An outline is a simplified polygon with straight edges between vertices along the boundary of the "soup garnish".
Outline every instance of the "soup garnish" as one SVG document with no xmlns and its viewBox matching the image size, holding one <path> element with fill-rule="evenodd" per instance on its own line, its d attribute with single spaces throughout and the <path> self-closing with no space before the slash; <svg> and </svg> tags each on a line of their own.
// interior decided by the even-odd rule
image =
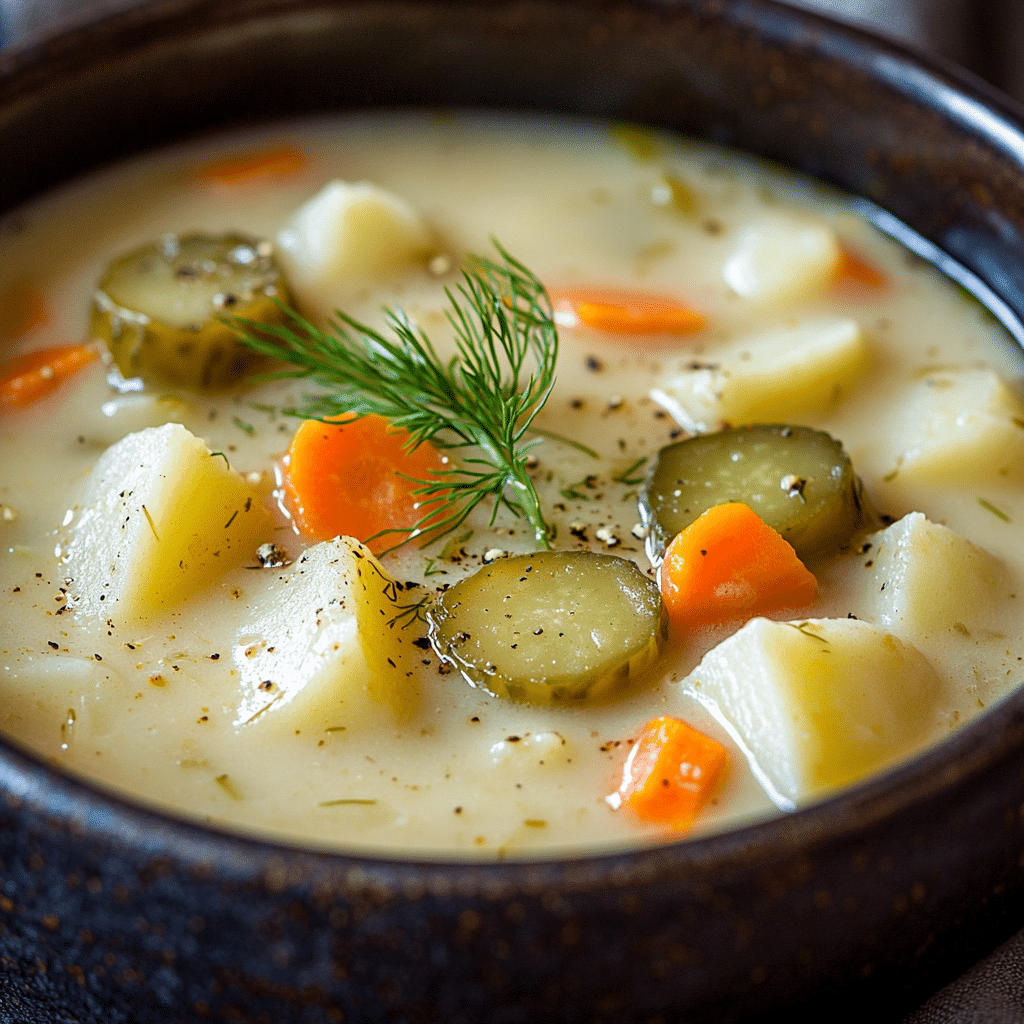
<svg viewBox="0 0 1024 1024">
<path fill-rule="evenodd" d="M 407 432 L 409 450 L 428 440 L 453 451 L 472 449 L 474 457 L 418 482 L 416 491 L 428 511 L 410 533 L 413 538 L 426 530 L 436 536 L 456 530 L 479 504 L 488 500 L 528 519 L 540 547 L 552 547 L 541 503 L 525 467 L 531 446 L 520 442 L 553 390 L 559 340 L 544 287 L 536 277 L 499 247 L 502 265 L 480 257 L 469 257 L 460 283 L 446 293 L 451 306 L 445 315 L 454 331 L 457 355 L 443 362 L 427 336 L 396 309 L 387 314 L 391 338 L 339 311 L 325 332 L 293 313 L 294 327 L 273 327 L 244 336 L 247 345 L 268 356 L 284 356 L 300 368 L 280 375 L 311 379 L 327 390 L 307 396 L 294 415 L 317 418 L 374 415 Z M 252 327 L 243 317 L 230 321 L 240 328 Z"/>
</svg>

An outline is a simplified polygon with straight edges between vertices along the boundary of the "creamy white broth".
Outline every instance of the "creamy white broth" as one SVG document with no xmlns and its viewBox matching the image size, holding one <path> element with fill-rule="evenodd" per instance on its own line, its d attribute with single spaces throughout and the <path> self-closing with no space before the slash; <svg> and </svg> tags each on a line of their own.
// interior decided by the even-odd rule
<svg viewBox="0 0 1024 1024">
<path fill-rule="evenodd" d="M 828 410 L 796 417 L 842 440 L 875 508 L 893 518 L 918 510 L 1006 562 L 1006 583 L 987 635 L 935 638 L 923 651 L 945 684 L 927 739 L 938 740 L 1019 683 L 1024 634 L 1013 596 L 1024 571 L 1024 498 L 1012 474 L 920 481 L 900 471 L 892 437 L 899 404 L 931 369 L 988 366 L 1020 390 L 1021 357 L 982 308 L 856 216 L 849 204 L 788 175 L 703 147 L 662 137 L 651 154 L 606 126 L 510 117 L 375 114 L 232 135 L 151 156 L 111 170 L 12 215 L 0 227 L 0 290 L 27 279 L 46 294 L 50 319 L 13 342 L 12 353 L 85 338 L 91 292 L 109 260 L 165 232 L 238 230 L 270 238 L 328 179 L 369 180 L 407 200 L 435 231 L 444 253 L 487 252 L 493 236 L 551 286 L 618 285 L 679 295 L 707 314 L 708 328 L 686 339 L 628 340 L 581 329 L 562 331 L 558 387 L 537 424 L 589 446 L 598 460 L 553 440 L 542 443 L 533 475 L 563 547 L 585 547 L 633 558 L 647 571 L 633 485 L 613 479 L 683 433 L 650 391 L 751 333 L 831 311 L 856 320 L 868 339 L 869 368 Z M 521 705 L 473 689 L 424 649 L 414 682 L 414 712 L 398 722 L 386 706 L 366 702 L 345 722 L 329 719 L 297 735 L 268 716 L 238 727 L 238 638 L 261 573 L 240 568 L 159 621 L 112 628 L 62 609 L 63 554 L 89 470 L 107 445 L 155 420 L 136 395 L 113 392 L 97 362 L 44 400 L 1 421 L 0 500 L 15 518 L 1 521 L 0 729 L 56 763 L 147 801 L 204 820 L 332 847 L 495 857 L 604 848 L 675 838 L 678 833 L 611 809 L 603 798 L 616 787 L 628 742 L 655 714 L 677 715 L 728 746 L 730 770 L 691 835 L 777 812 L 729 731 L 679 684 L 723 631 L 677 643 L 664 655 L 661 677 L 609 704 L 579 710 Z M 722 258 L 751 217 L 796 206 L 834 226 L 843 242 L 892 278 L 883 291 L 822 287 L 783 303 L 744 302 L 722 280 Z M 275 467 L 297 422 L 253 406 L 285 406 L 302 394 L 302 384 L 279 383 L 218 398 L 167 392 L 159 414 L 184 425 L 243 473 L 258 474 L 269 506 L 274 507 Z M 453 547 L 406 548 L 383 560 L 398 579 L 450 584 L 480 566 L 484 551 L 532 551 L 528 525 L 502 514 L 492 530 L 476 515 L 472 537 Z M 418 269 L 373 289 L 341 285 L 331 302 L 378 324 L 382 305 L 399 304 L 434 337 L 444 338 L 442 286 L 454 278 Z M 303 170 L 278 182 L 214 188 L 197 186 L 191 169 L 214 158 L 284 142 L 308 154 Z M 870 558 L 848 555 L 815 567 L 821 594 L 801 617 L 859 616 L 859 581 Z M 663 201 L 666 173 L 685 183 L 699 199 L 697 211 L 684 216 Z M 296 557 L 306 543 L 282 516 L 274 539 Z M 585 502 L 560 493 L 593 474 Z"/>
</svg>

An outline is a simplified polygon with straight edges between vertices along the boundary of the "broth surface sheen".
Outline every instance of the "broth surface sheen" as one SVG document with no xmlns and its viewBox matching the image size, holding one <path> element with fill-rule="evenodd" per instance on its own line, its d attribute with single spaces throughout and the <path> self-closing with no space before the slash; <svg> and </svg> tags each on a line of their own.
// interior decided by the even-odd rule
<svg viewBox="0 0 1024 1024">
<path fill-rule="evenodd" d="M 820 589 L 815 603 L 777 619 L 861 619 L 882 624 L 921 650 L 941 688 L 911 747 L 934 743 L 1020 684 L 1024 621 L 1016 605 L 1024 571 L 1024 404 L 1024 360 L 983 307 L 858 216 L 854 203 L 795 176 L 705 145 L 622 126 L 526 117 L 424 112 L 311 120 L 204 140 L 109 169 L 0 220 L 0 299 L 38 293 L 46 314 L 26 320 L 0 310 L 4 358 L 87 338 L 92 293 L 106 266 L 124 252 L 167 234 L 239 232 L 271 240 L 328 181 L 370 182 L 405 201 L 429 228 L 434 259 L 368 280 L 344 279 L 297 302 L 314 319 L 336 308 L 380 326 L 383 307 L 399 306 L 443 348 L 450 340 L 444 293 L 464 253 L 492 254 L 494 238 L 558 295 L 589 289 L 622 289 L 674 296 L 706 317 L 705 327 L 685 337 L 612 335 L 573 321 L 562 307 L 557 387 L 535 425 L 570 441 L 545 438 L 530 469 L 561 550 L 587 549 L 630 558 L 652 575 L 635 494 L 653 458 L 666 444 L 732 420 L 721 411 L 750 410 L 738 423 L 791 423 L 822 429 L 842 442 L 880 520 L 842 551 L 812 563 Z M 87 614 L 68 597 L 65 564 L 91 471 L 103 451 L 135 430 L 180 422 L 255 485 L 275 519 L 271 539 L 295 562 L 309 546 L 279 505 L 279 462 L 299 421 L 280 413 L 309 387 L 281 380 L 214 396 L 171 388 L 115 389 L 99 359 L 26 409 L 0 409 L 0 731 L 57 765 L 172 812 L 293 842 L 398 854 L 503 858 L 602 851 L 678 838 L 680 833 L 609 806 L 631 742 L 656 715 L 676 715 L 728 747 L 729 770 L 689 834 L 726 829 L 794 806 L 750 759 L 741 736 L 702 696 L 690 673 L 737 625 L 672 637 L 649 683 L 581 708 L 519 703 L 474 688 L 421 645 L 401 709 L 366 693 L 303 723 L 275 711 L 239 718 L 246 651 L 268 639 L 245 634 L 273 571 L 244 564 L 170 611 L 131 625 Z M 992 555 L 993 586 L 948 578 L 950 620 L 900 634 L 903 611 L 880 604 L 870 534 L 916 511 Z M 486 510 L 455 535 L 422 549 L 411 543 L 381 560 L 393 577 L 432 588 L 456 583 L 490 559 L 536 549 L 526 521 Z M 836 381 L 805 383 L 798 368 L 729 392 L 759 351 L 777 353 L 848 327 L 862 346 L 846 365 L 826 336 Z M 195 172 L 215 160 L 277 147 L 302 153 L 301 165 L 273 174 L 210 181 Z M 815 270 L 820 236 L 857 258 L 846 274 Z M 977 404 L 948 412 L 941 396 L 962 394 Z"/>
</svg>

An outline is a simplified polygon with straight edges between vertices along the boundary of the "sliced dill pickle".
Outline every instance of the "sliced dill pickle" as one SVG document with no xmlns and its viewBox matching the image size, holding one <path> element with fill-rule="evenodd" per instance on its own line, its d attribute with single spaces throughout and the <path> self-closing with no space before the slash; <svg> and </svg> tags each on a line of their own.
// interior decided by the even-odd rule
<svg viewBox="0 0 1024 1024">
<path fill-rule="evenodd" d="M 104 339 L 122 376 L 191 390 L 212 391 L 229 387 L 260 367 L 266 359 L 238 341 L 236 333 L 220 319 L 228 315 L 268 324 L 280 324 L 285 318 L 278 302 L 290 304 L 290 294 L 274 259 L 271 243 L 239 234 L 178 236 L 169 234 L 117 258 L 105 271 L 94 295 L 91 322 L 92 335 Z"/>
<path fill-rule="evenodd" d="M 442 593 L 426 612 L 431 642 L 441 658 L 455 665 L 469 682 L 493 694 L 531 703 L 574 705 L 604 699 L 642 676 L 657 658 L 666 637 L 667 621 L 657 585 L 629 560 L 588 552 L 545 552 L 499 559 Z"/>
<path fill-rule="evenodd" d="M 694 436 L 665 447 L 659 452 L 640 498 L 641 517 L 649 530 L 648 550 L 653 561 L 659 561 L 672 538 L 711 507 L 733 501 L 745 503 L 791 544 L 804 561 L 834 551 L 847 542 L 864 522 L 865 511 L 861 485 L 841 444 L 825 432 L 801 426 L 754 425 Z"/>
</svg>

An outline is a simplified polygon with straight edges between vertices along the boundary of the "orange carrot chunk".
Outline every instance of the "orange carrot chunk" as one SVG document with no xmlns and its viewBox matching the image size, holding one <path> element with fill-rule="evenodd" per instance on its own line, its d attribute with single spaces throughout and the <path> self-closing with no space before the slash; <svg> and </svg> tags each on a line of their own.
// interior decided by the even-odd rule
<svg viewBox="0 0 1024 1024">
<path fill-rule="evenodd" d="M 573 320 L 604 333 L 645 336 L 662 334 L 679 336 L 691 334 L 703 328 L 707 320 L 703 315 L 672 297 L 648 293 L 614 289 L 571 289 L 552 292 L 552 300 L 556 311 L 569 321 Z"/>
<path fill-rule="evenodd" d="M 814 599 L 817 589 L 816 578 L 801 562 L 790 544 L 745 504 L 732 502 L 710 508 L 674 538 L 667 550 L 660 572 L 661 592 L 671 623 L 682 628 L 709 625 L 806 605 Z"/>
<path fill-rule="evenodd" d="M 27 281 L 18 281 L 0 292 L 0 338 L 18 339 L 34 327 L 38 326 L 47 321 L 47 310 L 43 297 L 39 291 Z"/>
<path fill-rule="evenodd" d="M 315 420 L 304 421 L 295 433 L 283 461 L 285 502 L 302 532 L 321 541 L 340 535 L 357 537 L 378 554 L 405 539 L 398 533 L 369 539 L 386 530 L 410 530 L 430 513 L 430 501 L 412 493 L 420 486 L 408 477 L 428 482 L 447 469 L 447 462 L 433 445 L 424 441 L 413 451 L 407 451 L 408 432 L 394 429 L 384 417 L 370 415 L 357 419 L 347 416 L 328 423 Z"/>
<path fill-rule="evenodd" d="M 27 406 L 53 391 L 71 375 L 98 357 L 98 348 L 93 344 L 75 344 L 39 350 L 14 359 L 0 368 L 0 408 L 15 408 Z"/>
<path fill-rule="evenodd" d="M 851 284 L 875 290 L 879 290 L 888 286 L 889 280 L 888 275 L 848 249 L 842 247 L 834 275 L 836 283 L 841 286 Z"/>
<path fill-rule="evenodd" d="M 199 168 L 197 174 L 200 181 L 206 184 L 232 186 L 265 178 L 277 178 L 286 177 L 301 170 L 305 163 L 305 155 L 294 147 L 281 146 L 270 149 L 236 155 L 209 163 Z"/>
<path fill-rule="evenodd" d="M 665 823 L 679 830 L 687 829 L 709 800 L 728 760 L 727 750 L 721 743 L 703 734 L 678 718 L 660 715 L 648 723 L 632 747 L 626 760 L 620 787 L 607 800 L 612 807 L 629 806 L 642 820 Z"/>
</svg>

